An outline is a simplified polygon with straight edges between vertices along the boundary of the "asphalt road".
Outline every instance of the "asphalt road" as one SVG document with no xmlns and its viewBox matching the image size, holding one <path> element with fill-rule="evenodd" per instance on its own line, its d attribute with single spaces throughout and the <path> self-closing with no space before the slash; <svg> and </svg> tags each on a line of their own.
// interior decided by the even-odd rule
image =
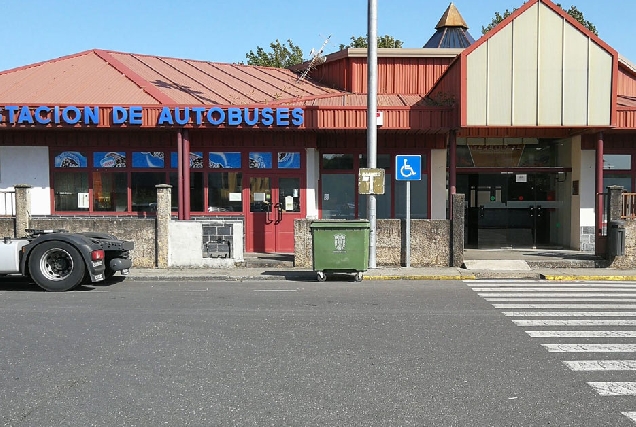
<svg viewBox="0 0 636 427">
<path fill-rule="evenodd" d="M 563 365 L 563 355 L 549 352 L 495 307 L 465 283 L 449 281 L 310 282 L 272 281 L 234 282 L 161 282 L 125 281 L 108 286 L 86 287 L 67 293 L 46 293 L 31 284 L 0 280 L 0 426 L 472 426 L 634 426 L 621 412 L 636 410 L 636 398 L 627 396 L 601 396 L 585 383 L 589 379 Z"/>
</svg>

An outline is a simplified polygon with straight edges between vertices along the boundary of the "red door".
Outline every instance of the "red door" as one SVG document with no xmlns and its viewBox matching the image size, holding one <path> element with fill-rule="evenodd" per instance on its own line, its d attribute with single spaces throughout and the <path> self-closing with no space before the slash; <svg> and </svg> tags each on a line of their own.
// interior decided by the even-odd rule
<svg viewBox="0 0 636 427">
<path fill-rule="evenodd" d="M 249 193 L 244 199 L 248 205 L 243 208 L 246 213 L 246 252 L 282 253 L 294 253 L 294 219 L 304 218 L 305 210 L 302 202 L 304 195 L 302 177 L 297 175 L 272 177 L 260 174 L 248 174 L 245 178 L 244 190 Z"/>
</svg>

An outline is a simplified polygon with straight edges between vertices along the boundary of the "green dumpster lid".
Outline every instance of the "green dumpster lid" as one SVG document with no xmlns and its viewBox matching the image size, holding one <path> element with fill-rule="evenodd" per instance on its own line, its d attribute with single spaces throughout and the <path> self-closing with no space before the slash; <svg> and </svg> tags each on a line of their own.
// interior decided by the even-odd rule
<svg viewBox="0 0 636 427">
<path fill-rule="evenodd" d="M 370 228 L 370 222 L 367 220 L 315 220 L 310 224 L 310 228 L 340 228 L 344 229 L 353 228 Z"/>
</svg>

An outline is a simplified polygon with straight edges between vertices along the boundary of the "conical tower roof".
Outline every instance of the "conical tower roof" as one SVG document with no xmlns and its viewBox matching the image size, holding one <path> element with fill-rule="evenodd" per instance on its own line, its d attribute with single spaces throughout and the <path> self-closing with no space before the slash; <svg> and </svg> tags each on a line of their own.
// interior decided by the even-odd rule
<svg viewBox="0 0 636 427">
<path fill-rule="evenodd" d="M 438 29 L 445 27 L 461 27 L 467 29 L 469 28 L 461 15 L 455 5 L 451 2 L 435 28 Z"/>
<path fill-rule="evenodd" d="M 453 3 L 451 2 L 436 27 L 436 32 L 423 47 L 426 48 L 465 48 L 469 46 L 475 41 L 468 31 L 468 26 Z"/>
</svg>

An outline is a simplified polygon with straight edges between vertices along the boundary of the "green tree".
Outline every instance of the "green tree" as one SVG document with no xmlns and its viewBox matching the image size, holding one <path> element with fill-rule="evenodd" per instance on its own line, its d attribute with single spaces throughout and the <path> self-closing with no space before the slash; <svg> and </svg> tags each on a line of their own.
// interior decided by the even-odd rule
<svg viewBox="0 0 636 427">
<path fill-rule="evenodd" d="M 596 27 L 590 21 L 586 20 L 582 12 L 578 10 L 576 6 L 572 6 L 565 12 L 568 14 L 579 22 L 591 32 L 596 35 L 598 34 Z M 482 34 L 485 34 L 492 29 L 509 16 L 516 10 L 516 8 L 511 11 L 506 9 L 502 16 L 499 12 L 495 12 L 495 15 L 490 24 L 486 27 L 482 26 Z M 556 5 L 565 10 L 560 3 Z"/>
<path fill-rule="evenodd" d="M 388 35 L 382 36 L 377 36 L 377 48 L 402 48 L 403 42 L 393 37 Z M 361 36 L 355 37 L 353 36 L 350 38 L 351 42 L 349 45 L 340 44 L 340 50 L 351 48 L 368 48 L 368 38 Z"/>
<path fill-rule="evenodd" d="M 575 19 L 579 22 L 591 32 L 596 35 L 598 35 L 597 30 L 593 23 L 585 19 L 583 13 L 577 9 L 577 7 L 572 5 L 566 12 Z M 562 8 L 561 4 L 556 4 Z"/>
<path fill-rule="evenodd" d="M 499 12 L 495 12 L 495 15 L 492 20 L 490 24 L 486 27 L 482 26 L 482 35 L 484 35 L 495 27 L 513 13 L 516 8 L 512 10 L 512 12 L 507 9 L 505 11 L 503 15 L 502 16 Z"/>
<path fill-rule="evenodd" d="M 286 68 L 303 62 L 303 54 L 302 49 L 294 44 L 291 40 L 287 40 L 288 46 L 277 39 L 275 40 L 277 41 L 270 43 L 271 52 L 267 52 L 261 47 L 257 45 L 256 52 L 251 50 L 246 55 L 248 65 L 266 66 L 271 67 Z"/>
</svg>

